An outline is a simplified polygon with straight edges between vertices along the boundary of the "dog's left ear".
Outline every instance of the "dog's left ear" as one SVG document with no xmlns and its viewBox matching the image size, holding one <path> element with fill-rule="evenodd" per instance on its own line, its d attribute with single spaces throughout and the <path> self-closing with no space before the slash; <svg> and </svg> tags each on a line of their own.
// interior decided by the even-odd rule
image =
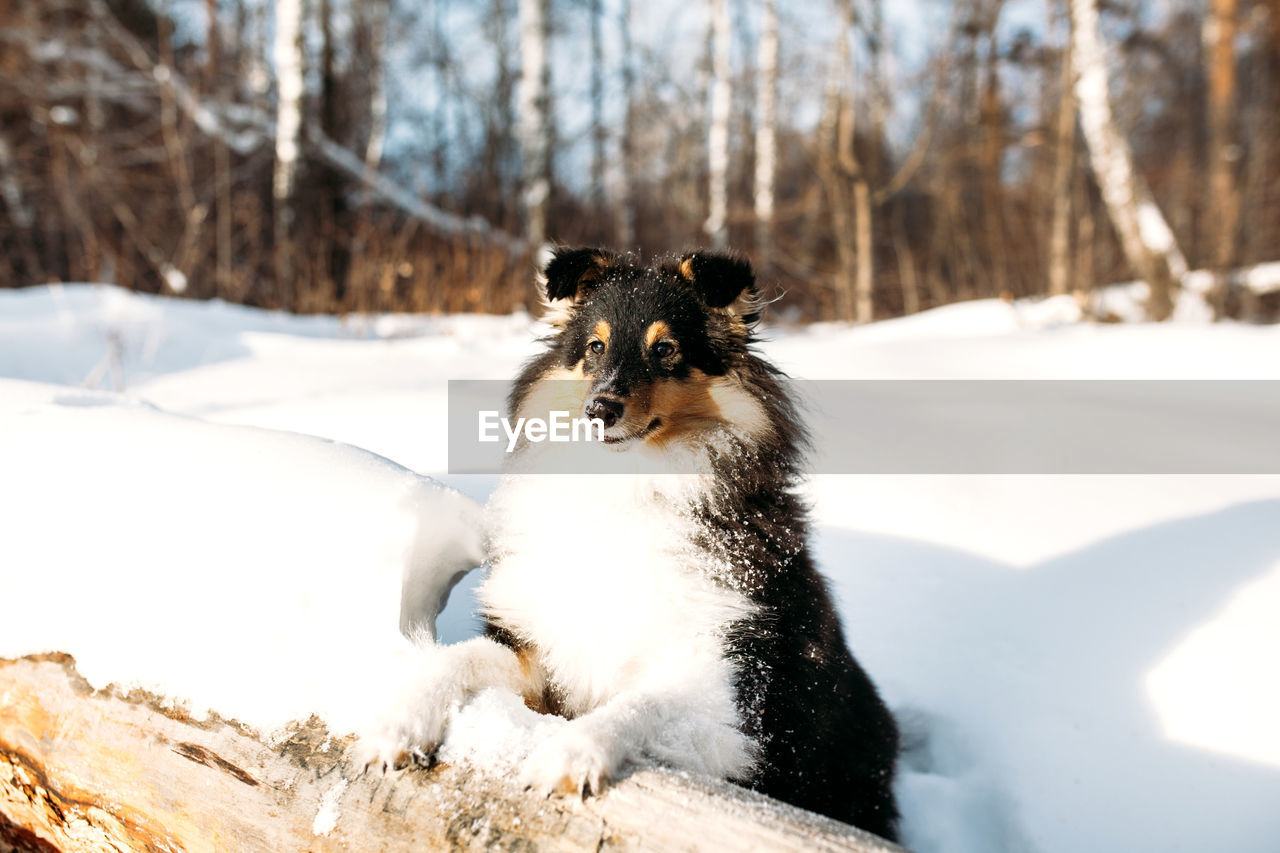
<svg viewBox="0 0 1280 853">
<path fill-rule="evenodd" d="M 541 266 L 538 278 L 542 296 L 549 303 L 569 299 L 580 301 L 598 285 L 601 275 L 613 260 L 613 254 L 602 249 L 558 247 L 552 250 Z"/>
<path fill-rule="evenodd" d="M 602 249 L 556 247 L 546 252 L 540 259 L 537 281 L 539 294 L 548 309 L 543 320 L 554 326 L 563 328 L 581 302 L 599 286 L 602 275 L 614 259 L 614 254 Z"/>
<path fill-rule="evenodd" d="M 682 256 L 677 265 L 678 273 L 688 281 L 705 304 L 710 308 L 731 315 L 749 326 L 759 318 L 759 308 L 754 271 L 746 259 L 736 255 L 713 252 L 698 251 Z"/>
</svg>

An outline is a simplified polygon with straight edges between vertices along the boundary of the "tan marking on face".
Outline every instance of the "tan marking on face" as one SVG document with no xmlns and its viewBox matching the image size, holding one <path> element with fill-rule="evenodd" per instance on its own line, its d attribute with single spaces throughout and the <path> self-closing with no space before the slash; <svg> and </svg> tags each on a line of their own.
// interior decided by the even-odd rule
<svg viewBox="0 0 1280 853">
<path fill-rule="evenodd" d="M 712 377 L 694 369 L 687 378 L 658 380 L 653 385 L 646 414 L 646 425 L 657 418 L 661 423 L 645 440 L 659 447 L 669 442 L 695 437 L 697 434 L 724 427 L 748 440 L 759 440 L 768 436 L 772 429 L 763 406 L 735 380 L 729 377 Z"/>
<path fill-rule="evenodd" d="M 598 320 L 593 329 L 594 336 L 607 346 L 609 342 L 611 330 L 609 323 L 603 320 Z"/>
<path fill-rule="evenodd" d="M 683 259 L 679 264 L 678 269 L 681 276 L 691 282 L 695 280 L 692 257 Z"/>
<path fill-rule="evenodd" d="M 647 328 L 645 335 L 645 344 L 646 348 L 651 348 L 657 343 L 665 337 L 670 336 L 671 331 L 667 323 L 663 321 L 656 321 Z"/>
</svg>

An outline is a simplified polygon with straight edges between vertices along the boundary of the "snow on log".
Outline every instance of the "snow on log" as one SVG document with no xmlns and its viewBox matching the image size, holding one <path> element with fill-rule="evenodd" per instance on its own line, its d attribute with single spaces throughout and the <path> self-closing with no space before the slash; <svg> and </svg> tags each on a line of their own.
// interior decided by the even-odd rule
<svg viewBox="0 0 1280 853">
<path fill-rule="evenodd" d="M 167 707 L 153 694 L 95 690 L 79 676 L 70 656 L 45 654 L 0 662 L 0 849 L 82 851 L 110 849 L 184 851 L 380 850 L 465 849 L 745 849 L 888 852 L 903 849 L 860 831 L 721 782 L 654 770 L 638 772 L 599 797 L 542 799 L 503 778 L 476 774 L 461 765 L 383 774 L 360 774 L 350 759 L 352 738 L 333 738 L 316 717 L 265 743 L 240 723 L 216 717 L 198 721 Z"/>
</svg>

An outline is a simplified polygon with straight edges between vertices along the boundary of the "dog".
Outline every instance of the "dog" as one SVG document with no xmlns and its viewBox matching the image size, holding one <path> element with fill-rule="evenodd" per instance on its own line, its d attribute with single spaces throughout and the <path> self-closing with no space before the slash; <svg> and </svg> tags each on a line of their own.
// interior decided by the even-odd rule
<svg viewBox="0 0 1280 853">
<path fill-rule="evenodd" d="M 523 442 L 514 449 L 511 470 L 490 500 L 490 568 L 478 591 L 486 635 L 436 651 L 413 685 L 405 713 L 382 734 L 378 751 L 388 761 L 428 757 L 443 735 L 451 711 L 486 687 L 514 691 L 533 709 L 570 720 L 535 748 L 524 762 L 524 783 L 544 792 L 597 792 L 632 767 L 654 762 L 731 781 L 894 840 L 899 816 L 892 788 L 899 739 L 894 719 L 848 648 L 831 596 L 809 553 L 806 508 L 797 495 L 808 439 L 780 372 L 755 352 L 754 329 L 760 309 L 753 269 L 738 255 L 703 251 L 665 258 L 649 266 L 603 249 L 555 249 L 538 276 L 551 333 L 514 382 L 508 409 L 525 418 L 562 410 L 580 413 L 600 427 L 593 447 Z"/>
</svg>

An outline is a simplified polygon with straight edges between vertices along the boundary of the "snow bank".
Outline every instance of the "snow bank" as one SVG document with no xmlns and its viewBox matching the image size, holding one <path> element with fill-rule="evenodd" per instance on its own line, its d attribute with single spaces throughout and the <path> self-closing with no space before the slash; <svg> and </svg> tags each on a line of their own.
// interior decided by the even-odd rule
<svg viewBox="0 0 1280 853">
<path fill-rule="evenodd" d="M 0 379 L 0 514 L 6 529 L 0 540 L 0 597 L 7 609 L 0 627 L 0 655 L 69 650 L 90 683 L 144 687 L 188 704 L 196 714 L 211 708 L 267 732 L 317 713 L 339 732 L 358 727 L 397 660 L 411 650 L 400 629 L 431 626 L 442 585 L 484 559 L 480 509 L 474 501 L 371 453 L 323 439 L 251 428 L 214 425 L 162 413 L 148 404 L 108 395 Z"/>
</svg>

